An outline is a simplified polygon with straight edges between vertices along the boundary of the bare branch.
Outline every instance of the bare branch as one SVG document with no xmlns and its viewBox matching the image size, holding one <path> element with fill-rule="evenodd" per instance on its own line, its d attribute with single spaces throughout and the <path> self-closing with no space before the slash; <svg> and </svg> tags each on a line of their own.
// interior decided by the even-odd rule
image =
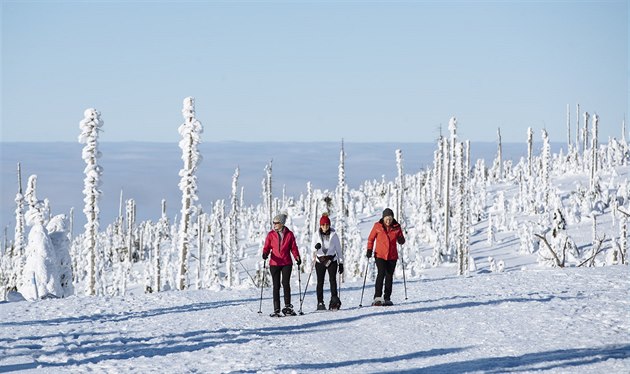
<svg viewBox="0 0 630 374">
<path fill-rule="evenodd" d="M 602 239 L 598 240 L 598 243 L 597 248 L 594 254 L 586 260 L 579 264 L 578 267 L 580 267 L 590 261 L 593 262 L 598 254 L 603 250 L 602 245 L 605 240 L 606 236 L 604 234 L 604 236 Z M 591 265 L 589 266 L 592 266 L 592 262 Z"/>
<path fill-rule="evenodd" d="M 534 234 L 534 235 L 542 240 L 546 245 L 549 249 L 553 256 L 557 266 L 560 267 L 564 267 L 564 265 L 559 259 L 557 255 L 547 240 L 546 237 L 539 234 Z"/>
<path fill-rule="evenodd" d="M 626 212 L 620 208 L 618 208 L 616 209 L 627 217 L 630 217 L 630 213 Z"/>
</svg>

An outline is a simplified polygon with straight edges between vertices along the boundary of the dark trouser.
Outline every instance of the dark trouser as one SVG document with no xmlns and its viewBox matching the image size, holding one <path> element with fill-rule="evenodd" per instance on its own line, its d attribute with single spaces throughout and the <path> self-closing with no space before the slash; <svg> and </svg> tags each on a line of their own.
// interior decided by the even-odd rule
<svg viewBox="0 0 630 374">
<path fill-rule="evenodd" d="M 390 300 L 392 291 L 393 276 L 396 266 L 397 260 L 386 260 L 379 258 L 375 258 L 375 262 L 377 267 L 377 274 L 375 286 L 375 298 L 383 296 L 385 300 Z M 385 291 L 383 295 L 383 281 L 385 281 Z"/>
<path fill-rule="evenodd" d="M 292 270 L 292 265 L 287 265 L 283 266 L 270 266 L 270 272 L 272 277 L 273 289 L 273 295 L 274 311 L 280 310 L 280 285 L 282 284 L 284 294 L 284 298 L 285 306 L 291 304 L 291 299 L 290 278 Z"/>
<path fill-rule="evenodd" d="M 317 276 L 317 285 L 316 290 L 318 303 L 324 301 L 323 288 L 324 290 L 324 280 L 327 271 L 329 276 L 331 296 L 334 297 L 338 297 L 337 286 L 336 274 L 338 267 L 338 262 L 333 260 L 327 269 L 324 264 L 317 262 L 315 264 L 315 268 Z"/>
</svg>

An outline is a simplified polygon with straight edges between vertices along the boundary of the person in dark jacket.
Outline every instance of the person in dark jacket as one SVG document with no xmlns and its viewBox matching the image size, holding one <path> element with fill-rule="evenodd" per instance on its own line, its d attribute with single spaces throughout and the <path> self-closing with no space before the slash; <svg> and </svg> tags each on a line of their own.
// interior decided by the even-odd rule
<svg viewBox="0 0 630 374">
<path fill-rule="evenodd" d="M 291 253 L 298 266 L 301 264 L 300 256 L 293 232 L 285 226 L 287 215 L 282 213 L 275 216 L 273 220 L 273 229 L 267 235 L 262 250 L 262 256 L 263 260 L 270 258 L 269 263 L 269 267 L 272 278 L 274 311 L 271 316 L 280 316 L 280 285 L 283 289 L 285 306 L 282 310 L 283 315 L 296 315 L 291 302 L 290 276 L 291 276 L 293 262 L 291 258 Z"/>
<path fill-rule="evenodd" d="M 337 273 L 342 274 L 344 270 L 343 265 L 343 258 L 340 240 L 335 230 L 331 226 L 331 222 L 328 213 L 323 213 L 320 219 L 320 227 L 313 236 L 312 246 L 315 250 L 315 267 L 317 278 L 317 285 L 316 290 L 318 303 L 317 310 L 327 310 L 324 301 L 324 281 L 327 272 L 329 277 L 331 297 L 328 309 L 333 310 L 337 310 L 341 307 L 341 302 L 338 295 L 337 278 Z"/>
<path fill-rule="evenodd" d="M 368 237 L 366 257 L 370 258 L 374 254 L 377 271 L 374 299 L 372 305 L 377 306 L 386 305 L 393 305 L 391 298 L 393 277 L 398 257 L 397 243 L 402 245 L 406 242 L 400 225 L 394 218 L 394 212 L 389 208 L 385 208 L 382 214 L 382 218 L 375 223 Z M 385 288 L 383 296 L 383 282 L 385 282 Z"/>
</svg>

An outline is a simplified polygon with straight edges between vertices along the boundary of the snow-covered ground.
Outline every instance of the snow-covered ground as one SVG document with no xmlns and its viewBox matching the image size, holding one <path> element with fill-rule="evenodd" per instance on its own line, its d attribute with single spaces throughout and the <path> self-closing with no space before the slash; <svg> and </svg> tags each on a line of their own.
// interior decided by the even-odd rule
<svg viewBox="0 0 630 374">
<path fill-rule="evenodd" d="M 630 272 L 627 266 L 609 267 L 519 271 L 499 273 L 483 273 L 465 277 L 428 272 L 426 277 L 407 281 L 407 301 L 404 296 L 404 281 L 394 282 L 393 307 L 368 307 L 374 285 L 367 283 L 361 309 L 362 282 L 344 283 L 341 292 L 343 303 L 341 311 L 314 312 L 316 300 L 312 283 L 306 293 L 303 316 L 268 318 L 272 306 L 270 291 L 265 289 L 260 313 L 259 290 L 253 288 L 233 291 L 172 291 L 155 294 L 110 298 L 83 297 L 0 304 L 0 372 L 63 372 L 208 373 L 229 372 L 252 373 L 328 372 L 345 373 L 405 372 L 450 373 L 475 372 L 495 373 L 502 372 L 630 373 Z M 294 304 L 299 305 L 297 288 L 294 284 Z"/>
</svg>

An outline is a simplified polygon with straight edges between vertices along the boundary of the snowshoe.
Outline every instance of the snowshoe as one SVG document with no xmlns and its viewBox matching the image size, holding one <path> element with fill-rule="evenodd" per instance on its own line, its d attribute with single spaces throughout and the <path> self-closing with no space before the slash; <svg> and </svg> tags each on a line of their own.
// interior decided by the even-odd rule
<svg viewBox="0 0 630 374">
<path fill-rule="evenodd" d="M 282 309 L 282 312 L 285 316 L 288 315 L 294 316 L 298 314 L 294 311 L 292 304 L 288 304 L 290 305 L 286 305 L 285 308 Z"/>
<path fill-rule="evenodd" d="M 280 310 L 278 310 L 274 311 L 274 312 L 270 314 L 270 317 L 282 317 L 282 314 L 280 314 Z"/>
<path fill-rule="evenodd" d="M 392 306 L 394 305 L 392 301 L 390 300 L 385 300 L 382 305 L 385 306 Z"/>
<path fill-rule="evenodd" d="M 329 310 L 339 310 L 341 306 L 341 302 L 339 298 L 337 297 L 332 297 L 329 304 Z"/>
<path fill-rule="evenodd" d="M 376 297 L 373 302 L 372 305 L 373 306 L 382 306 L 383 304 L 383 299 L 380 297 Z"/>
<path fill-rule="evenodd" d="M 324 302 L 318 302 L 317 309 L 319 311 L 327 310 L 326 309 Z"/>
</svg>

